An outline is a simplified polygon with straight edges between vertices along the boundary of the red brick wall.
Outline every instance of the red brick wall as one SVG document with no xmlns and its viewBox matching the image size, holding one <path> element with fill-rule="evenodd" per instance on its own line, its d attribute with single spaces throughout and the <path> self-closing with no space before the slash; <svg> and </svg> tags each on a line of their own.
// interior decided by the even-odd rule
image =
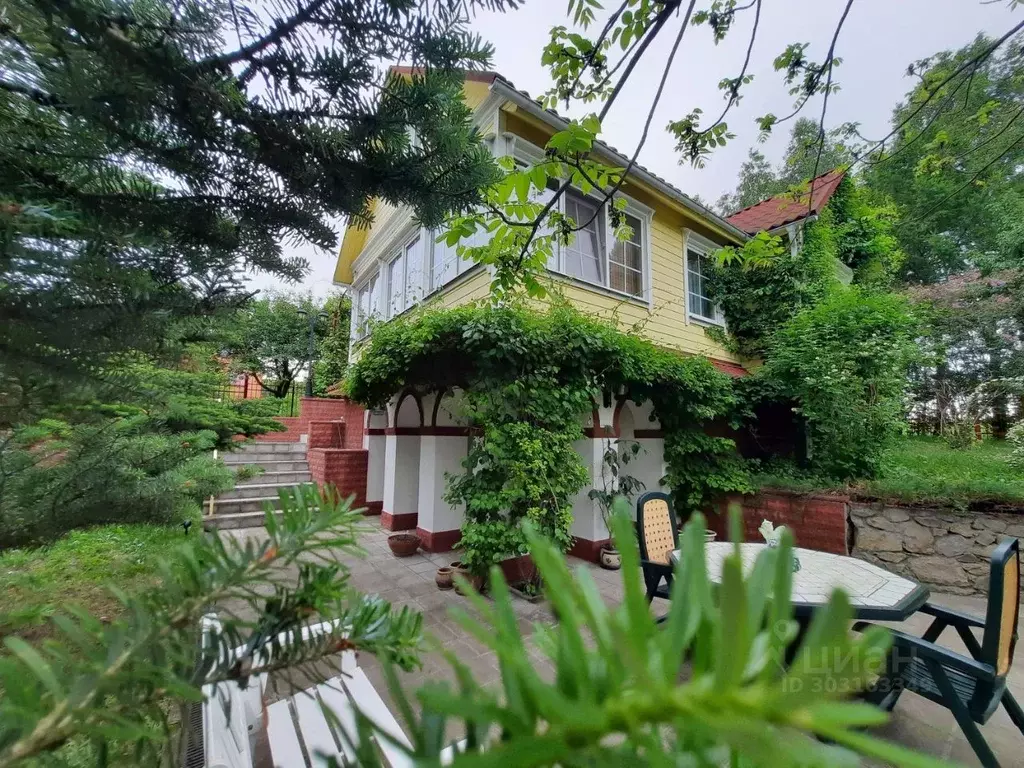
<svg viewBox="0 0 1024 768">
<path fill-rule="evenodd" d="M 310 398 L 302 397 L 300 407 L 300 415 L 296 417 L 277 417 L 277 420 L 288 427 L 287 431 L 270 433 L 259 436 L 255 439 L 266 442 L 300 442 L 301 435 L 309 433 L 309 425 L 313 422 L 325 422 L 344 421 L 346 425 L 342 445 L 334 446 L 355 449 L 362 449 L 364 417 L 365 410 L 360 405 L 343 398 Z"/>
<path fill-rule="evenodd" d="M 343 421 L 309 421 L 308 426 L 308 449 L 321 448 L 341 448 L 350 447 L 345 444 L 345 437 L 348 430 L 348 424 Z"/>
<path fill-rule="evenodd" d="M 357 450 L 341 448 L 313 448 L 306 453 L 312 479 L 320 486 L 333 485 L 341 497 L 355 496 L 354 502 L 355 506 L 362 507 L 366 506 L 366 482 L 368 462 L 368 451 L 361 449 Z"/>
<path fill-rule="evenodd" d="M 304 426 L 300 417 L 276 417 L 277 421 L 285 425 L 287 431 L 281 432 L 271 432 L 256 436 L 254 440 L 265 442 L 300 442 L 300 435 L 304 433 Z"/>
<path fill-rule="evenodd" d="M 745 541 L 764 541 L 758 529 L 763 520 L 769 520 L 776 526 L 785 525 L 793 532 L 797 545 L 805 548 L 839 554 L 847 554 L 847 497 L 806 495 L 782 491 L 764 489 L 755 495 L 745 496 L 732 496 L 716 506 L 716 512 L 709 516 L 708 525 L 718 532 L 720 540 L 728 540 L 728 505 L 739 502 L 742 506 Z"/>
</svg>

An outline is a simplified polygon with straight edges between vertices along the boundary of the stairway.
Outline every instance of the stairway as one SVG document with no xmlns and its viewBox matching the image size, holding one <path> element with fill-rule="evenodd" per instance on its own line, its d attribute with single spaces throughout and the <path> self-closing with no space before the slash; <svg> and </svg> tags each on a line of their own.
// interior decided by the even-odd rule
<svg viewBox="0 0 1024 768">
<path fill-rule="evenodd" d="M 268 501 L 273 509 L 280 509 L 278 490 L 310 482 L 311 478 L 306 458 L 306 444 L 301 442 L 253 442 L 245 445 L 239 450 L 223 454 L 222 459 L 228 467 L 234 469 L 243 465 L 256 465 L 264 469 L 263 473 L 237 482 L 234 488 L 221 494 L 214 500 L 214 515 L 204 519 L 204 527 L 208 529 L 259 527 L 264 524 L 264 506 Z M 209 512 L 207 503 L 204 507 L 204 512 Z"/>
</svg>

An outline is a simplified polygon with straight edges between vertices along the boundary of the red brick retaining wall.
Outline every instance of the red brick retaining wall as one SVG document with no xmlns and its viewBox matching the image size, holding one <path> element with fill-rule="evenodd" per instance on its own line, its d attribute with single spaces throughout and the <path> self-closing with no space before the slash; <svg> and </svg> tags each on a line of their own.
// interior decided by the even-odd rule
<svg viewBox="0 0 1024 768">
<path fill-rule="evenodd" d="M 341 448 L 313 448 L 307 451 L 307 459 L 312 480 L 321 486 L 333 485 L 341 498 L 354 497 L 353 503 L 357 507 L 366 507 L 366 483 L 368 460 L 368 451 L 361 449 L 357 450 Z M 368 508 L 367 514 L 374 514 Z"/>
<path fill-rule="evenodd" d="M 806 548 L 838 554 L 848 554 L 847 531 L 847 506 L 849 499 L 843 496 L 830 496 L 808 495 L 778 490 L 764 489 L 755 495 L 745 496 L 731 496 L 716 506 L 716 511 L 709 516 L 707 525 L 717 532 L 720 540 L 728 540 L 728 506 L 738 503 L 742 506 L 745 541 L 764 541 L 758 529 L 763 520 L 770 520 L 775 526 L 784 525 L 793 532 L 797 545 Z"/>
<path fill-rule="evenodd" d="M 275 432 L 257 436 L 256 440 L 266 442 L 300 442 L 301 436 L 309 432 L 309 425 L 313 422 L 330 422 L 343 421 L 346 425 L 344 444 L 337 447 L 357 449 L 362 448 L 364 417 L 365 410 L 359 405 L 344 398 L 312 398 L 302 397 L 300 407 L 300 415 L 296 417 L 275 417 L 288 428 L 285 432 Z"/>
</svg>

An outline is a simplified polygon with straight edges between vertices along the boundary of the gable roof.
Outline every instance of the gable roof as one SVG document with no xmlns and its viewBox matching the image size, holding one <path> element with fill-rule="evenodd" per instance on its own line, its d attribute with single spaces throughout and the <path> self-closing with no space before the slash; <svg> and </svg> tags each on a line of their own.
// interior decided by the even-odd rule
<svg viewBox="0 0 1024 768">
<path fill-rule="evenodd" d="M 792 194 L 784 193 L 762 201 L 730 215 L 725 219 L 732 225 L 751 235 L 764 231 L 770 231 L 779 227 L 819 214 L 832 197 L 845 175 L 845 170 L 834 169 L 817 177 L 810 182 L 808 189 L 795 198 Z"/>
</svg>

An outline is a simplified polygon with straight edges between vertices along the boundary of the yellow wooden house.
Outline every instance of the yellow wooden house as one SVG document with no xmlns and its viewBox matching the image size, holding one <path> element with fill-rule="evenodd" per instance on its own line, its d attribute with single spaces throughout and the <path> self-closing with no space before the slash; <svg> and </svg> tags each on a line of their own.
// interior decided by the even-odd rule
<svg viewBox="0 0 1024 768">
<path fill-rule="evenodd" d="M 564 212 L 578 221 L 592 220 L 592 226 L 579 232 L 571 245 L 559 247 L 548 271 L 559 292 L 584 311 L 616 318 L 623 328 L 638 327 L 646 338 L 662 347 L 707 357 L 720 368 L 736 376 L 744 373 L 739 360 L 706 332 L 724 325 L 722 314 L 706 294 L 705 261 L 718 247 L 743 243 L 750 235 L 691 199 L 651 171 L 635 165 L 622 189 L 634 235 L 629 243 L 616 243 L 604 210 L 593 216 L 599 200 L 572 189 L 558 202 Z M 373 224 L 365 229 L 351 227 L 345 232 L 334 275 L 334 282 L 351 288 L 353 299 L 353 355 L 357 353 L 374 323 L 395 317 L 422 302 L 435 301 L 449 307 L 487 297 L 491 277 L 487 267 L 458 258 L 454 248 L 435 242 L 439 233 L 420 227 L 410 206 L 395 207 L 379 199 L 373 205 Z M 524 163 L 539 161 L 549 136 L 565 127 L 566 121 L 494 72 L 467 72 L 463 91 L 475 124 L 496 157 L 509 155 Z M 597 158 L 613 166 L 625 167 L 629 159 L 603 143 L 597 149 Z"/>
</svg>

